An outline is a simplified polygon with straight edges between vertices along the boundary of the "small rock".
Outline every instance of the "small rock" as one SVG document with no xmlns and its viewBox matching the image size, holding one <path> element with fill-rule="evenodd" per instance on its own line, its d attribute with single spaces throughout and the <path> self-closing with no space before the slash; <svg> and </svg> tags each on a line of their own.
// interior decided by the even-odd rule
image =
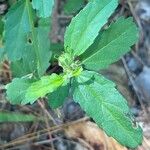
<svg viewBox="0 0 150 150">
<path fill-rule="evenodd" d="M 84 113 L 82 109 L 80 108 L 79 104 L 78 104 L 71 100 L 70 100 L 64 105 L 63 109 L 64 117 L 64 121 L 73 121 L 81 118 L 84 117 Z"/>
<path fill-rule="evenodd" d="M 138 60 L 134 58 L 130 58 L 127 64 L 129 69 L 131 69 L 129 70 L 136 74 L 139 74 L 141 72 L 142 68 L 142 64 L 141 63 L 140 64 Z"/>
</svg>

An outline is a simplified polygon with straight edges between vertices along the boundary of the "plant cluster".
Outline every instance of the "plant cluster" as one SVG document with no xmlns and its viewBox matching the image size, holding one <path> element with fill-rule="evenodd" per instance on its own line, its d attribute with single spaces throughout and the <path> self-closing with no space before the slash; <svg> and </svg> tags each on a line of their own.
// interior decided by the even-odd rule
<svg viewBox="0 0 150 150">
<path fill-rule="evenodd" d="M 24 105 L 29 103 L 32 104 L 40 98 L 47 97 L 47 100 L 50 107 L 55 109 L 61 106 L 65 101 L 67 96 L 71 94 L 75 102 L 79 103 L 81 107 L 97 124 L 101 128 L 110 136 L 114 138 L 123 145 L 132 148 L 137 147 L 142 141 L 142 131 L 139 125 L 136 124 L 125 99 L 123 97 L 117 90 L 115 84 L 97 72 L 98 71 L 107 68 L 110 64 L 119 60 L 123 55 L 129 51 L 131 46 L 134 45 L 138 38 L 138 30 L 131 17 L 129 18 L 120 17 L 109 25 L 107 29 L 101 29 L 106 24 L 108 19 L 112 14 L 118 5 L 118 0 L 90 0 L 86 6 L 73 18 L 69 26 L 67 27 L 64 38 L 64 50 L 57 58 L 59 66 L 64 70 L 58 74 L 54 73 L 46 74 L 46 71 L 52 62 L 55 54 L 51 51 L 51 45 L 49 40 L 50 18 L 54 2 L 53 0 L 26 0 L 17 0 L 11 7 L 5 17 L 4 47 L 1 51 L 1 54 L 9 59 L 14 79 L 6 86 L 7 92 L 7 99 L 13 104 L 19 104 Z M 75 2 L 79 2 L 79 0 L 75 0 Z"/>
</svg>

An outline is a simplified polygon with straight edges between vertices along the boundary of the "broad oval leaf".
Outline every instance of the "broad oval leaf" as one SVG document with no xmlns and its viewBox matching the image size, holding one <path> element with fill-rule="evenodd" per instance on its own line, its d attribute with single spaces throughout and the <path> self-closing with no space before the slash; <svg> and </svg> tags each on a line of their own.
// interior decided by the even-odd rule
<svg viewBox="0 0 150 150">
<path fill-rule="evenodd" d="M 138 37 L 138 30 L 132 18 L 125 19 L 122 17 L 115 21 L 117 22 L 111 24 L 109 28 L 101 33 L 100 34 L 95 41 L 83 55 L 81 56 L 82 62 L 85 66 L 85 68 L 92 70 L 96 70 L 103 69 L 107 67 L 112 63 L 120 59 L 122 56 L 123 55 L 129 51 L 131 46 L 137 41 Z"/>
<path fill-rule="evenodd" d="M 11 7 L 6 16 L 5 27 L 5 38 L 4 36 L 5 40 L 5 50 L 7 53 L 7 57 L 8 55 L 9 60 L 14 61 L 19 60 L 25 53 L 24 51 L 26 47 L 27 41 L 27 35 L 31 30 L 30 24 L 29 21 L 30 20 L 28 14 L 27 6 L 27 2 L 26 0 L 22 0 L 18 2 Z"/>
<path fill-rule="evenodd" d="M 38 81 L 33 81 L 30 79 L 23 79 L 17 78 L 13 79 L 13 81 L 6 86 L 7 92 L 7 97 L 9 101 L 13 104 L 23 104 L 31 103 L 31 104 L 35 102 L 38 98 L 43 97 L 47 94 L 52 92 L 56 90 L 57 88 L 63 84 L 64 80 L 62 75 L 53 74 L 49 76 L 44 76 Z"/>
<path fill-rule="evenodd" d="M 81 10 L 77 16 L 73 18 L 71 22 L 66 31 L 65 36 L 64 45 L 65 43 L 65 50 L 68 52 L 78 56 L 84 52 L 93 42 L 94 40 L 97 36 L 99 31 L 107 21 L 107 20 L 113 12 L 117 6 L 118 4 L 118 0 L 100 0 L 102 1 L 97 0 L 93 0 L 89 2 L 83 10 Z"/>
<path fill-rule="evenodd" d="M 80 105 L 87 114 L 94 119 L 94 120 L 108 135 L 113 137 L 123 145 L 127 147 L 134 148 L 141 144 L 142 140 L 142 132 L 141 128 L 137 125 L 133 123 L 132 119 L 127 103 L 123 97 L 118 92 L 115 88 L 115 84 L 101 76 L 101 75 L 95 73 L 95 80 L 82 84 L 76 82 L 74 86 L 75 86 L 73 97 L 76 102 L 80 104 Z"/>
<path fill-rule="evenodd" d="M 40 17 L 46 18 L 50 16 L 51 16 L 52 11 L 54 3 L 54 0 L 32 0 L 32 4 L 33 8 L 37 10 L 37 15 Z"/>
</svg>

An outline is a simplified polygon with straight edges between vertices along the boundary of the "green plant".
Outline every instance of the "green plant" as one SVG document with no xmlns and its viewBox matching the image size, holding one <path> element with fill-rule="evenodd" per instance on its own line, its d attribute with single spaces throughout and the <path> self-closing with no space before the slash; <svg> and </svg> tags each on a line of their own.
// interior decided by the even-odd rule
<svg viewBox="0 0 150 150">
<path fill-rule="evenodd" d="M 66 2 L 64 6 L 64 12 L 67 14 L 74 13 L 82 8 L 80 7 L 83 7 L 85 2 L 85 0 L 66 0 Z"/>
<path fill-rule="evenodd" d="M 49 17 L 54 3 L 53 0 L 41 1 L 32 0 L 32 5 L 30 0 L 20 0 L 11 7 L 6 16 L 5 22 L 4 47 L 5 53 L 9 60 L 10 60 L 14 78 L 6 87 L 8 100 L 13 104 L 20 104 L 24 105 L 29 103 L 32 104 L 38 99 L 46 96 L 50 107 L 57 108 L 63 104 L 67 97 L 70 89 L 74 99 L 82 108 L 108 135 L 113 137 L 123 145 L 132 148 L 137 147 L 142 141 L 142 130 L 138 125 L 134 123 L 132 115 L 124 98 L 116 89 L 115 84 L 96 72 L 101 69 L 107 68 L 110 64 L 120 59 L 120 57 L 130 50 L 130 47 L 138 40 L 138 31 L 136 26 L 133 22 L 132 18 L 125 19 L 124 17 L 119 18 L 116 22 L 112 22 L 107 30 L 100 30 L 105 24 L 118 5 L 118 0 L 90 0 L 88 4 L 73 18 L 69 26 L 67 27 L 64 40 L 64 50 L 57 59 L 58 63 L 64 70 L 58 74 L 54 73 L 50 75 L 45 75 L 46 70 L 50 64 L 49 63 L 52 55 L 48 38 L 49 27 L 50 25 Z M 40 18 L 37 19 L 36 15 Z"/>
</svg>

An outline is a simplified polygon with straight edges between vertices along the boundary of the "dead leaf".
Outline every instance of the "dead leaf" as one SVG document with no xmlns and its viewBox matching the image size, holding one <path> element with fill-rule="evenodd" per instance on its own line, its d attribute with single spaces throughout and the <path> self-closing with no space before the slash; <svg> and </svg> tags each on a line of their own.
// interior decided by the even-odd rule
<svg viewBox="0 0 150 150">
<path fill-rule="evenodd" d="M 122 146 L 112 138 L 107 136 L 97 125 L 89 121 L 90 122 L 86 122 L 80 123 L 67 127 L 65 130 L 66 135 L 70 138 L 75 139 L 81 139 L 83 140 L 91 146 L 93 150 L 127 150 L 126 148 Z"/>
</svg>

